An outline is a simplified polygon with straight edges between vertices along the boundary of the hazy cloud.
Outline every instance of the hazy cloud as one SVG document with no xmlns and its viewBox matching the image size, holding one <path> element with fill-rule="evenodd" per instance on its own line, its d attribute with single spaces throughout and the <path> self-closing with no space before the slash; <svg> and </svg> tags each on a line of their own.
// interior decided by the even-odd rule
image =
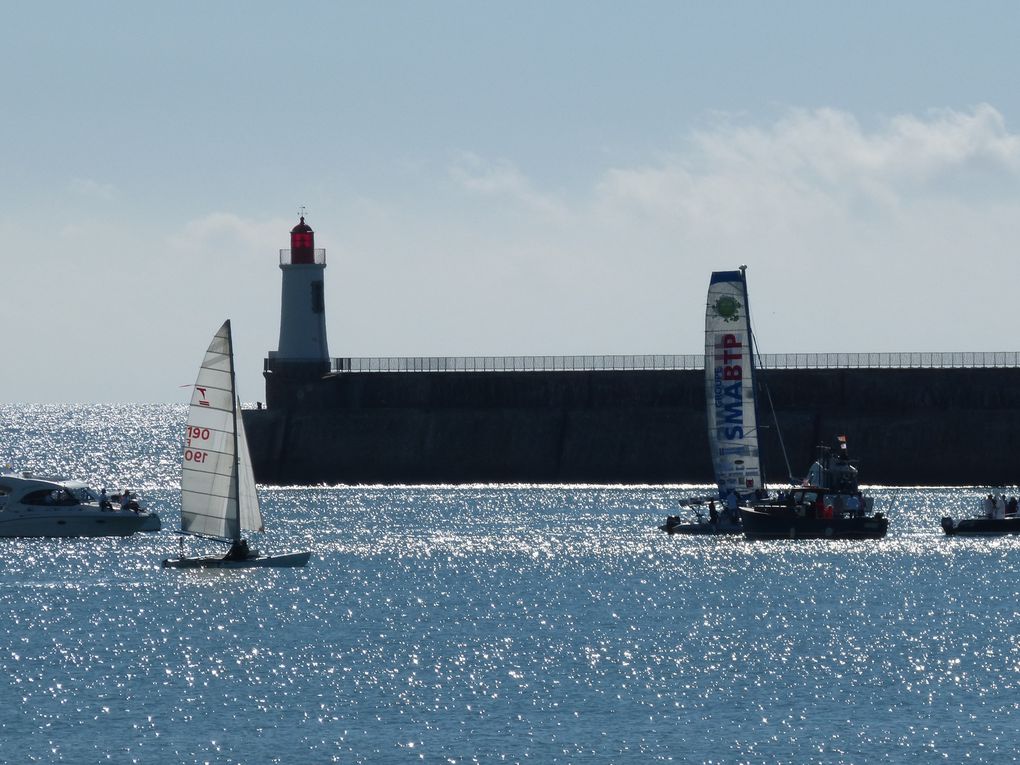
<svg viewBox="0 0 1020 765">
<path fill-rule="evenodd" d="M 504 197 L 534 212 L 553 217 L 561 217 L 567 214 L 567 207 L 551 193 L 538 191 L 529 179 L 518 170 L 513 163 L 503 159 L 487 161 L 474 154 L 464 152 L 450 168 L 450 175 L 462 187 L 471 192 L 490 197 Z"/>
<path fill-rule="evenodd" d="M 1014 255 L 1020 245 L 1020 140 L 996 109 L 984 103 L 970 109 L 896 115 L 866 125 L 853 114 L 832 109 L 791 109 L 769 124 L 721 118 L 690 133 L 680 148 L 643 164 L 606 168 L 592 187 L 554 196 L 508 162 L 466 157 L 454 174 L 465 187 L 480 194 L 517 200 L 528 211 L 495 245 L 498 260 L 517 263 L 502 289 L 541 295 L 543 313 L 519 311 L 492 321 L 483 332 L 498 337 L 510 321 L 534 338 L 537 352 L 568 352 L 582 344 L 592 349 L 594 339 L 613 352 L 698 352 L 704 288 L 711 271 L 749 264 L 762 340 L 770 350 L 999 350 L 1016 346 L 1007 324 L 956 321 L 958 307 L 985 299 L 990 279 L 1011 283 L 1020 277 Z M 839 321 L 837 305 L 852 307 Z M 488 320 L 479 312 L 474 327 Z"/>
<path fill-rule="evenodd" d="M 200 218 L 187 222 L 173 238 L 172 243 L 176 249 L 199 250 L 230 248 L 250 249 L 256 252 L 263 252 L 267 249 L 272 250 L 274 245 L 280 241 L 293 224 L 280 219 L 258 221 L 247 219 L 232 213 L 214 212 Z"/>
<path fill-rule="evenodd" d="M 970 177 L 970 187 L 957 186 L 951 195 L 962 200 L 975 191 L 973 174 L 992 180 L 996 174 L 1017 175 L 1020 170 L 1020 136 L 1008 132 L 1002 115 L 989 105 L 980 105 L 968 112 L 941 110 L 924 117 L 899 115 L 868 131 L 850 114 L 830 109 L 794 109 L 768 127 L 723 122 L 694 132 L 685 151 L 666 158 L 660 164 L 634 168 L 617 168 L 607 171 L 596 191 L 603 212 L 626 213 L 739 225 L 751 215 L 760 219 L 809 221 L 825 215 L 854 215 L 855 205 L 866 204 L 887 212 L 905 201 L 912 202 L 931 194 L 945 195 L 945 184 L 960 176 Z"/>
<path fill-rule="evenodd" d="M 101 183 L 92 179 L 74 178 L 69 181 L 68 186 L 69 190 L 75 195 L 91 199 L 102 201 L 111 201 L 117 197 L 117 190 L 114 185 Z"/>
</svg>

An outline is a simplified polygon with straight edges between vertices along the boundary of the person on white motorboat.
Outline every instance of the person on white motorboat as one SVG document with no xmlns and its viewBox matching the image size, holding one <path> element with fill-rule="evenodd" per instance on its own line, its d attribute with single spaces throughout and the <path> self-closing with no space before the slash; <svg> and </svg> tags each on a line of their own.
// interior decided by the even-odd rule
<svg viewBox="0 0 1020 765">
<path fill-rule="evenodd" d="M 107 494 L 105 487 L 101 489 L 98 499 L 98 503 L 100 508 L 104 510 L 112 510 L 113 508 L 112 504 Z"/>
<path fill-rule="evenodd" d="M 137 499 L 129 489 L 125 489 L 122 495 L 120 507 L 121 511 L 132 511 L 136 513 L 140 512 L 140 506 L 137 501 Z"/>
</svg>

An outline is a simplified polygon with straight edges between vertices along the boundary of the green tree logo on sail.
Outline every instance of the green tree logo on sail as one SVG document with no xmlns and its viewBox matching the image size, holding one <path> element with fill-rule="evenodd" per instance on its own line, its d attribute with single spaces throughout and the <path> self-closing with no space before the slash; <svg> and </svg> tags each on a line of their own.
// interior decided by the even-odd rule
<svg viewBox="0 0 1020 765">
<path fill-rule="evenodd" d="M 726 322 L 733 322 L 739 320 L 739 310 L 742 306 L 741 303 L 731 296 L 726 295 L 721 297 L 715 302 L 714 307 L 715 313 Z"/>
</svg>

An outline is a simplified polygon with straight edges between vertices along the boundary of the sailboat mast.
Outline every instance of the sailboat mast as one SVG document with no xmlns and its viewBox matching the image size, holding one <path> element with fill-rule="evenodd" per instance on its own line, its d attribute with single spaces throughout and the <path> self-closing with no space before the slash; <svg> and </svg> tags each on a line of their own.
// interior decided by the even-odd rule
<svg viewBox="0 0 1020 765">
<path fill-rule="evenodd" d="M 233 460 L 232 481 L 235 500 L 235 518 L 237 525 L 235 541 L 239 541 L 241 537 L 240 516 L 240 487 L 238 457 L 237 398 L 231 325 L 229 318 L 226 322 L 226 332 L 232 418 Z"/>
<path fill-rule="evenodd" d="M 758 380 L 756 360 L 756 350 L 751 320 L 750 306 L 746 276 L 747 266 L 742 264 L 739 268 L 747 326 L 748 341 L 750 352 L 749 366 L 752 378 L 755 382 L 752 388 L 755 425 L 759 432 L 761 432 L 761 423 L 758 402 Z M 764 465 L 764 461 L 759 458 L 758 469 L 762 489 L 768 488 Z"/>
<path fill-rule="evenodd" d="M 760 422 L 758 415 L 758 399 L 757 390 L 759 385 L 765 391 L 773 421 L 788 474 L 792 482 L 792 472 L 772 398 L 770 390 L 764 378 L 764 369 L 756 364 L 760 356 L 752 327 L 746 278 L 746 265 L 741 265 L 740 269 L 744 294 L 748 326 L 747 329 L 751 347 L 751 362 L 752 370 L 756 370 L 762 374 L 755 374 L 756 384 L 754 390 L 754 401 L 756 422 Z M 760 469 L 763 488 L 767 485 L 764 467 L 764 460 L 760 464 Z"/>
</svg>

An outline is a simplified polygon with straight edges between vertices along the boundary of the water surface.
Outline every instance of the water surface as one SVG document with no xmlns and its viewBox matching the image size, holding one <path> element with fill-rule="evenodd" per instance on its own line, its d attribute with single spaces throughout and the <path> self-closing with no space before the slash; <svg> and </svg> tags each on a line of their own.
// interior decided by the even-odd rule
<svg viewBox="0 0 1020 765">
<path fill-rule="evenodd" d="M 481 486 L 288 488 L 263 491 L 268 532 L 258 544 L 273 551 L 312 547 L 314 561 L 304 570 L 169 571 L 158 566 L 179 544 L 171 530 L 121 540 L 0 540 L 0 689 L 0 762 L 218 762 L 675 762 L 708 763 L 1012 762 L 1018 724 L 1020 540 L 945 538 L 937 524 L 941 514 L 970 514 L 988 489 L 873 489 L 892 519 L 889 537 L 879 542 L 746 542 L 740 539 L 667 537 L 656 527 L 694 487 L 565 487 Z M 184 407 L 53 407 L 3 407 L 0 447 L 11 465 L 138 489 L 171 528 L 178 522 L 178 443 Z"/>
</svg>

